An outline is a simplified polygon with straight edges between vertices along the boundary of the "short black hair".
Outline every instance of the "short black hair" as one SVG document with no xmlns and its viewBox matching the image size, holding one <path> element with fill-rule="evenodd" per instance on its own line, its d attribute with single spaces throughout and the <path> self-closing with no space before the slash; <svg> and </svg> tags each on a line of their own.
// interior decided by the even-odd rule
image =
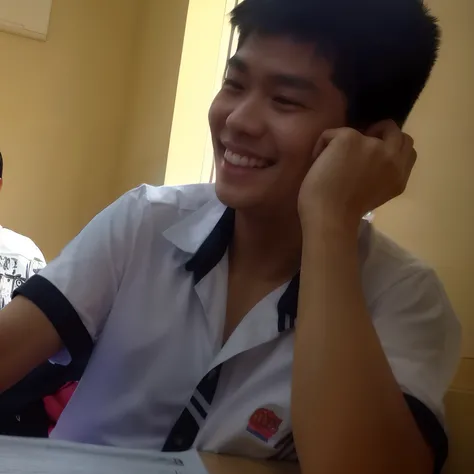
<svg viewBox="0 0 474 474">
<path fill-rule="evenodd" d="M 3 176 L 3 158 L 1 152 L 0 153 L 0 180 Z"/>
<path fill-rule="evenodd" d="M 240 32 L 239 47 L 253 33 L 274 36 L 287 36 L 297 41 L 314 43 L 318 52 L 331 61 L 334 68 L 333 82 L 345 95 L 348 101 L 347 121 L 350 126 L 363 128 L 384 119 L 391 119 L 402 126 L 424 88 L 438 56 L 441 34 L 437 20 L 429 11 L 422 0 L 245 0 L 231 12 L 231 23 Z"/>
</svg>

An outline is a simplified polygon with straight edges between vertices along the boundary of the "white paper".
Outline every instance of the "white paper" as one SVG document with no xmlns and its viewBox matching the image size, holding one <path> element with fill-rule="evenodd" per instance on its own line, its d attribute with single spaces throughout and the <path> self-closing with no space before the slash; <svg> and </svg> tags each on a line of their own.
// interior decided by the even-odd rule
<svg viewBox="0 0 474 474">
<path fill-rule="evenodd" d="M 152 451 L 143 451 L 79 444 L 49 440 L 36 440 L 21 438 L 0 437 L 0 474 L 208 474 L 197 452 L 193 451 L 182 453 L 163 453 Z"/>
</svg>

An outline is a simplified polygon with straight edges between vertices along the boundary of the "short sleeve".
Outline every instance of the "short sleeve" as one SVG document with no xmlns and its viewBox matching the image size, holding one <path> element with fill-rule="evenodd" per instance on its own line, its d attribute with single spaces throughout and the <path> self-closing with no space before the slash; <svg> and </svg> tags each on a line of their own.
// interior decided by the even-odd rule
<svg viewBox="0 0 474 474">
<path fill-rule="evenodd" d="M 126 194 L 95 217 L 81 232 L 77 237 L 68 244 L 59 256 L 17 290 L 14 295 L 22 295 L 31 301 L 43 311 L 56 329 L 68 353 L 58 356 L 55 361 L 61 363 L 68 363 L 71 359 L 88 357 L 92 345 L 98 337 L 107 319 L 133 251 L 137 233 L 147 208 L 146 189 L 141 187 Z"/>
<path fill-rule="evenodd" d="M 447 450 L 447 440 L 444 430 L 444 412 L 443 399 L 455 373 L 460 358 L 461 332 L 460 326 L 445 292 L 437 276 L 432 270 L 422 269 L 407 276 L 387 290 L 379 299 L 372 313 L 374 324 L 390 366 L 421 431 L 435 452 L 439 472 L 446 458 Z"/>
</svg>

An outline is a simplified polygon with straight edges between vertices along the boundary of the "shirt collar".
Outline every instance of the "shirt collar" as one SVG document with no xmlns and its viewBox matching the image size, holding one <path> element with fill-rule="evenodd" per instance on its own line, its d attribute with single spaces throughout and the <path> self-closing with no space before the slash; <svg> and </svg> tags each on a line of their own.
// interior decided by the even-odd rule
<svg viewBox="0 0 474 474">
<path fill-rule="evenodd" d="M 200 248 L 215 228 L 220 219 L 222 218 L 227 208 L 221 203 L 217 199 L 213 199 L 163 232 L 163 236 L 170 242 L 178 248 L 188 254 L 195 254 Z"/>
<path fill-rule="evenodd" d="M 181 250 L 191 255 L 185 266 L 186 270 L 193 273 L 195 284 L 199 283 L 223 258 L 231 242 L 234 230 L 235 210 L 226 207 L 218 201 L 212 201 L 168 229 L 163 233 L 164 237 Z M 294 328 L 297 315 L 297 309 L 299 286 L 299 272 L 291 281 L 277 304 L 278 318 L 278 331 L 282 332 Z"/>
</svg>

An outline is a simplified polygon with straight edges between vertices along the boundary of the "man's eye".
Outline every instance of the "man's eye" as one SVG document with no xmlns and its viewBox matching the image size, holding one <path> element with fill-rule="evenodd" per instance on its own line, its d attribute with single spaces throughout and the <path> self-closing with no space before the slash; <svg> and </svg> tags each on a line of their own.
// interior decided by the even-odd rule
<svg viewBox="0 0 474 474">
<path fill-rule="evenodd" d="M 240 91 L 244 89 L 242 85 L 236 81 L 231 79 L 225 79 L 224 82 L 224 87 L 235 90 Z"/>
<path fill-rule="evenodd" d="M 287 106 L 299 107 L 303 107 L 304 106 L 300 103 L 290 99 L 284 97 L 278 96 L 273 98 L 273 100 L 280 105 Z"/>
</svg>

